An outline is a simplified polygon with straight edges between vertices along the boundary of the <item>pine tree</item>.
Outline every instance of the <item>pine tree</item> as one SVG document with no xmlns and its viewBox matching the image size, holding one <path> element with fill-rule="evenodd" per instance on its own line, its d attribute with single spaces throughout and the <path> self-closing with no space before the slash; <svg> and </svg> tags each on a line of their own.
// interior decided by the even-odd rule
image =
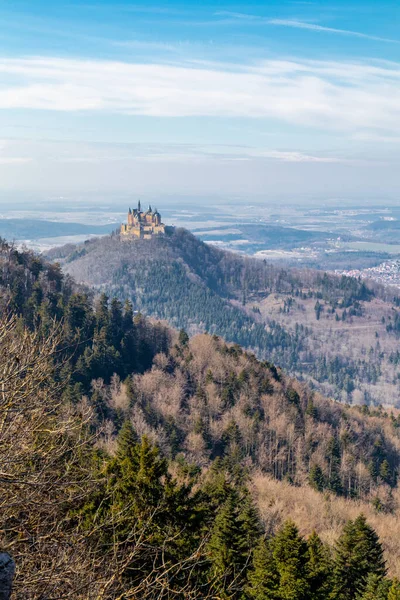
<svg viewBox="0 0 400 600">
<path fill-rule="evenodd" d="M 307 566 L 307 576 L 310 588 L 310 595 L 313 600 L 323 600 L 328 597 L 332 587 L 332 580 L 331 575 L 332 569 L 331 558 L 327 549 L 323 544 L 319 536 L 314 531 L 307 540 L 309 558 Z"/>
<path fill-rule="evenodd" d="M 390 588 L 389 589 L 387 600 L 400 600 L 400 582 L 396 579 L 394 579 Z"/>
<path fill-rule="evenodd" d="M 307 544 L 303 537 L 300 536 L 296 525 L 289 520 L 276 535 L 273 541 L 273 555 L 276 563 L 280 578 L 279 595 L 282 600 L 308 600 L 309 596 L 309 585 L 307 577 L 307 568 L 309 557 Z"/>
<path fill-rule="evenodd" d="M 179 333 L 179 342 L 180 346 L 187 346 L 187 345 L 189 341 L 189 337 L 187 333 L 184 329 L 181 329 Z"/>
<path fill-rule="evenodd" d="M 215 520 L 208 548 L 211 564 L 211 578 L 214 582 L 214 586 L 222 598 L 239 598 L 239 591 L 240 583 L 243 579 L 243 567 L 241 543 L 241 533 L 237 518 L 237 499 L 235 494 L 231 493 L 220 509 Z"/>
<path fill-rule="evenodd" d="M 111 342 L 115 348 L 119 348 L 123 334 L 123 326 L 122 328 L 123 321 L 122 304 L 117 298 L 113 298 L 111 302 L 110 313 L 110 325 Z"/>
<path fill-rule="evenodd" d="M 203 487 L 203 491 L 207 498 L 211 510 L 217 510 L 227 499 L 233 492 L 233 488 L 228 480 L 226 471 L 221 457 L 217 457 L 212 463 L 209 471 L 208 478 Z"/>
<path fill-rule="evenodd" d="M 318 411 L 315 405 L 312 396 L 308 401 L 306 410 L 306 414 L 314 419 L 317 419 L 318 417 Z"/>
<path fill-rule="evenodd" d="M 325 478 L 322 470 L 319 465 L 313 465 L 310 470 L 309 475 L 309 481 L 311 486 L 316 490 L 322 492 L 325 486 Z"/>
<path fill-rule="evenodd" d="M 385 459 L 384 459 L 379 468 L 379 474 L 382 479 L 387 483 L 390 484 L 391 480 L 390 471 L 390 467 L 389 462 Z"/>
<path fill-rule="evenodd" d="M 390 587 L 390 583 L 389 581 L 374 573 L 370 573 L 368 577 L 366 585 L 363 593 L 357 596 L 357 600 L 388 600 L 388 594 Z"/>
<path fill-rule="evenodd" d="M 332 436 L 328 444 L 327 458 L 329 462 L 329 488 L 337 494 L 342 494 L 343 490 L 341 481 L 340 476 L 340 470 L 341 452 L 340 443 L 336 436 Z"/>
<path fill-rule="evenodd" d="M 385 561 L 383 555 L 383 550 L 378 537 L 374 530 L 368 525 L 364 516 L 360 515 L 355 521 L 348 521 L 337 543 L 334 570 L 334 584 L 335 600 L 352 600 L 357 593 L 363 593 L 370 573 L 382 578 L 386 575 Z"/>
<path fill-rule="evenodd" d="M 249 558 L 262 532 L 260 518 L 255 506 L 249 493 L 246 493 L 245 497 L 239 504 L 239 511 L 237 519 L 240 529 L 240 540 L 239 540 L 243 563 L 245 566 L 249 562 Z"/>
<path fill-rule="evenodd" d="M 133 329 L 133 307 L 131 302 L 127 299 L 125 302 L 124 306 L 123 315 L 122 325 L 125 332 L 126 332 Z"/>
<path fill-rule="evenodd" d="M 251 569 L 248 576 L 248 584 L 246 591 L 249 597 L 255 600 L 278 600 L 282 597 L 279 594 L 279 575 L 278 571 L 271 547 L 271 542 L 261 538 L 254 551 L 252 565 Z"/>
<path fill-rule="evenodd" d="M 130 420 L 125 420 L 122 426 L 118 436 L 117 443 L 117 456 L 121 459 L 119 460 L 124 460 L 128 456 L 132 456 L 132 453 L 136 453 L 137 437 L 133 428 L 132 424 Z"/>
</svg>

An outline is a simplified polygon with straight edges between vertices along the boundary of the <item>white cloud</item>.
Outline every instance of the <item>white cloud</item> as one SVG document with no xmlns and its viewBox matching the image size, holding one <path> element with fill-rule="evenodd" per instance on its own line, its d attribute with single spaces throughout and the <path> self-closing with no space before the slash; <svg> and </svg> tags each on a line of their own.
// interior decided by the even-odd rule
<svg viewBox="0 0 400 600">
<path fill-rule="evenodd" d="M 283 151 L 269 148 L 251 147 L 240 145 L 191 144 L 133 143 L 89 143 L 60 141 L 2 140 L 0 144 L 0 149 L 7 149 L 8 153 L 19 154 L 22 158 L 2 158 L 0 153 L 0 165 L 2 161 L 19 162 L 31 162 L 29 156 L 34 155 L 39 163 L 48 162 L 70 164 L 76 163 L 99 164 L 134 162 L 181 163 L 212 162 L 257 160 L 293 163 L 355 163 L 346 157 L 328 156 L 317 154 L 310 154 L 299 151 Z"/>
<path fill-rule="evenodd" d="M 241 13 L 229 11 L 219 11 L 214 14 L 221 16 L 224 16 L 239 21 L 244 21 L 248 23 L 282 26 L 320 32 L 324 32 L 338 34 L 387 43 L 396 44 L 400 44 L 400 40 L 393 39 L 351 30 L 348 30 L 323 26 L 313 23 L 301 21 L 293 19 L 277 19 L 259 16 L 245 13 Z"/>
<path fill-rule="evenodd" d="M 302 21 L 282 19 L 269 19 L 268 24 L 309 30 L 319 32 L 324 32 L 356 37 L 370 40 L 383 42 L 385 43 L 400 44 L 400 40 L 392 39 L 350 30 L 345 30 L 337 28 L 332 28 Z"/>
<path fill-rule="evenodd" d="M 359 130 L 400 130 L 400 65 L 396 63 L 371 63 L 283 60 L 268 60 L 254 66 L 216 65 L 210 63 L 202 68 L 181 65 L 140 64 L 120 62 L 32 57 L 21 59 L 0 59 L 0 109 L 31 109 L 59 111 L 92 111 L 164 117 L 206 116 L 267 118 L 324 129 Z"/>
<path fill-rule="evenodd" d="M 249 156 L 282 161 L 285 162 L 296 162 L 303 163 L 307 162 L 316 163 L 341 163 L 352 162 L 347 159 L 334 157 L 316 156 L 294 151 L 280 151 L 268 150 L 262 151 L 258 150 L 249 153 Z"/>
<path fill-rule="evenodd" d="M 0 155 L 0 165 L 15 165 L 24 164 L 28 163 L 32 161 L 32 159 L 27 157 L 1 157 Z"/>
</svg>

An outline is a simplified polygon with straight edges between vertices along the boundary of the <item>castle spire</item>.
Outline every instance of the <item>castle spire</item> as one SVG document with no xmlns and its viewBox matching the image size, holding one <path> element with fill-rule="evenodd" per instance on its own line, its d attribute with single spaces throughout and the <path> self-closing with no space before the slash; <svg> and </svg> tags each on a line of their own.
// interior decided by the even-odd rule
<svg viewBox="0 0 400 600">
<path fill-rule="evenodd" d="M 138 212 L 141 212 L 141 203 L 139 198 L 138 205 Z"/>
</svg>

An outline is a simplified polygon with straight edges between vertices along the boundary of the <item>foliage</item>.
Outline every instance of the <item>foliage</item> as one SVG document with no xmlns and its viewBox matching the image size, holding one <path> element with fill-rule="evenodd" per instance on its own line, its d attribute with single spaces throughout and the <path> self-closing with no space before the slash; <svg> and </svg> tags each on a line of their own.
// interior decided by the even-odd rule
<svg viewBox="0 0 400 600">
<path fill-rule="evenodd" d="M 364 516 L 360 515 L 355 521 L 349 521 L 346 525 L 337 545 L 336 550 L 334 569 L 334 596 L 339 600 L 350 600 L 358 593 L 366 592 L 367 583 L 370 588 L 373 582 L 386 576 L 386 570 L 382 547 L 376 533 L 367 523 Z M 373 575 L 376 579 L 370 579 Z"/>
<path fill-rule="evenodd" d="M 292 521 L 264 529 L 248 482 L 255 469 L 299 486 L 308 484 L 331 494 L 366 497 L 372 487 L 376 493 L 396 486 L 398 420 L 340 406 L 313 393 L 306 385 L 289 378 L 269 361 L 260 362 L 254 355 L 215 336 L 179 334 L 134 312 L 133 304 L 101 294 L 94 299 L 53 266 L 29 253 L 1 244 L 0 396 L 1 424 L 0 434 L 2 547 L 13 555 L 17 565 L 14 593 L 16 598 L 66 598 L 106 600 L 114 598 L 168 599 L 299 600 L 365 598 L 398 598 L 398 583 L 387 580 L 385 561 L 378 536 L 362 515 L 346 524 L 335 549 L 329 547 L 314 533 L 306 539 Z M 230 295 L 241 280 L 247 293 L 272 276 L 264 267 L 235 271 L 235 263 L 217 253 L 224 268 L 215 266 L 215 252 L 203 247 L 195 275 L 205 278 L 210 289 Z M 349 309 L 353 297 L 369 299 L 367 288 L 342 280 L 339 286 Z M 185 235 L 175 231 L 175 243 L 189 261 L 198 246 Z M 323 284 L 332 298 L 338 291 L 327 279 Z M 271 346 L 278 340 L 266 338 Z"/>
</svg>

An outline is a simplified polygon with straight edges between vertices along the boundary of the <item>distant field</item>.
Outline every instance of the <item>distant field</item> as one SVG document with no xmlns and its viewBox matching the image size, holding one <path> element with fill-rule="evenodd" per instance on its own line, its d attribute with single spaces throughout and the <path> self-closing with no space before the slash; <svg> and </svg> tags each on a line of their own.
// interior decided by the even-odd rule
<svg viewBox="0 0 400 600">
<path fill-rule="evenodd" d="M 358 241 L 354 242 L 348 242 L 341 244 L 341 248 L 347 249 L 351 249 L 360 251 L 375 252 L 383 252 L 391 255 L 395 255 L 400 254 L 400 244 L 392 244 Z"/>
</svg>

